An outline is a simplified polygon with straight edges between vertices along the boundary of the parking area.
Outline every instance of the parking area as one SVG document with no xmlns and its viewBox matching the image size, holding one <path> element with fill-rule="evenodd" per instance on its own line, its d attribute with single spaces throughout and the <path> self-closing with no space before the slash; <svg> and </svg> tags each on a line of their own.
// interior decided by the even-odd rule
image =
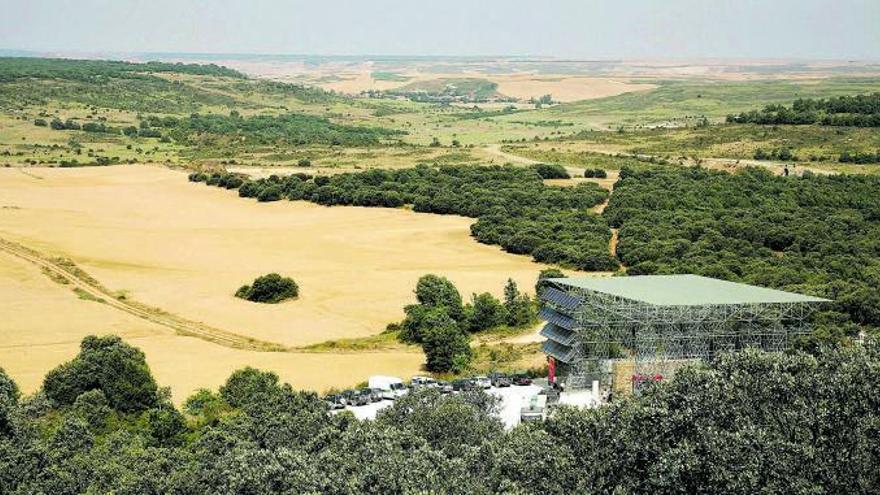
<svg viewBox="0 0 880 495">
<path fill-rule="evenodd" d="M 548 388 L 546 380 L 537 380 L 532 384 L 480 387 L 486 392 L 500 399 L 499 410 L 497 415 L 506 428 L 510 429 L 521 423 L 524 416 L 532 418 L 542 418 L 546 417 L 547 392 Z M 357 419 L 362 420 L 375 419 L 381 409 L 393 406 L 394 400 L 387 397 L 359 405 L 346 405 L 334 410 L 335 413 L 344 410 L 350 411 Z M 559 394 L 557 403 L 579 407 L 594 407 L 596 403 L 591 392 L 587 390 L 582 391 L 566 392 Z M 458 391 L 447 391 L 452 394 L 461 393 Z M 429 386 L 438 386 L 433 383 Z"/>
</svg>

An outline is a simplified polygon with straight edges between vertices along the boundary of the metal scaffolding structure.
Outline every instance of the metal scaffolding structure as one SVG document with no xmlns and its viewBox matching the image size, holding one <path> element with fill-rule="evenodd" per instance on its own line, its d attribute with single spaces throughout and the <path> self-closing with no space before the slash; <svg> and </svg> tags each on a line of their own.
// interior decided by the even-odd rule
<svg viewBox="0 0 880 495">
<path fill-rule="evenodd" d="M 547 339 L 542 346 L 543 351 L 555 360 L 561 375 L 566 375 L 566 386 L 578 388 L 585 386 L 592 380 L 611 381 L 610 362 L 617 359 L 634 361 L 634 380 L 647 376 L 671 377 L 677 367 L 694 360 L 707 360 L 722 352 L 733 352 L 750 347 L 771 351 L 780 351 L 790 346 L 794 338 L 810 332 L 808 317 L 826 300 L 818 298 L 690 275 L 618 277 L 611 279 L 551 279 L 543 281 L 541 318 L 548 322 L 540 333 Z"/>
</svg>

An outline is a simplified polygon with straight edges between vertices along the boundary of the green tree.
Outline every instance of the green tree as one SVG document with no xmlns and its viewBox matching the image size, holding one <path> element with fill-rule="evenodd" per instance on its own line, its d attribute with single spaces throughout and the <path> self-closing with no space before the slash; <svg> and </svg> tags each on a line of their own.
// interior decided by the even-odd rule
<svg viewBox="0 0 880 495">
<path fill-rule="evenodd" d="M 384 427 L 399 429 L 411 432 L 425 440 L 432 448 L 439 449 L 449 456 L 461 456 L 471 448 L 481 446 L 487 439 L 503 434 L 503 427 L 496 415 L 499 411 L 500 399 L 481 391 L 469 392 L 451 395 L 444 395 L 437 389 L 424 388 L 415 390 L 395 401 L 394 406 L 382 410 L 377 417 L 377 422 Z"/>
<path fill-rule="evenodd" d="M 570 176 L 564 167 L 558 164 L 553 164 L 542 163 L 533 165 L 534 169 L 542 179 L 568 179 Z"/>
<path fill-rule="evenodd" d="M 458 372 L 463 370 L 470 362 L 472 358 L 472 351 L 470 347 L 468 334 L 460 328 L 458 324 L 449 318 L 448 320 L 442 324 L 425 329 L 422 336 L 422 347 L 426 357 L 426 368 L 433 372 Z"/>
<path fill-rule="evenodd" d="M 8 376 L 3 368 L 0 368 L 0 437 L 10 434 L 12 426 L 10 416 L 15 408 L 18 404 L 20 393 L 19 389 L 16 383 Z"/>
<path fill-rule="evenodd" d="M 562 271 L 556 268 L 548 268 L 540 270 L 536 283 L 535 288 L 535 292 L 536 296 L 540 294 L 543 287 L 543 282 L 545 279 L 556 278 L 565 278 L 566 276 Z"/>
<path fill-rule="evenodd" d="M 285 300 L 298 297 L 299 293 L 299 287 L 293 279 L 288 277 L 283 277 L 276 273 L 271 273 L 256 278 L 251 285 L 245 285 L 241 287 L 236 291 L 235 296 L 244 299 L 255 302 L 275 304 Z"/>
<path fill-rule="evenodd" d="M 146 363 L 143 352 L 125 343 L 117 335 L 104 337 L 88 336 L 83 339 L 78 356 L 54 369 L 48 373 L 44 380 L 43 389 L 49 399 L 56 404 L 62 406 L 72 405 L 81 394 L 93 390 L 100 390 L 104 395 L 113 409 L 123 412 L 142 411 L 158 405 L 158 391 L 156 383 Z"/>
<path fill-rule="evenodd" d="M 458 326 L 458 323 L 449 314 L 448 309 L 442 306 L 438 307 L 428 306 L 421 304 L 414 304 L 403 308 L 406 316 L 403 322 L 400 337 L 402 341 L 410 343 L 422 343 L 426 334 L 430 329 L 450 325 Z"/>
<path fill-rule="evenodd" d="M 485 292 L 478 295 L 473 293 L 472 298 L 472 303 L 467 314 L 467 321 L 468 331 L 475 332 L 495 327 L 505 324 L 507 317 L 506 310 L 499 300 L 489 293 Z"/>
<path fill-rule="evenodd" d="M 222 399 L 232 407 L 241 408 L 248 404 L 268 399 L 275 394 L 279 386 L 279 377 L 275 372 L 261 371 L 249 366 L 234 372 L 220 388 L 219 392 Z"/>
<path fill-rule="evenodd" d="M 416 297 L 419 304 L 430 307 L 441 307 L 446 308 L 450 316 L 457 321 L 460 320 L 463 313 L 462 300 L 460 293 L 453 283 L 444 277 L 430 274 L 423 276 L 418 280 L 415 291 Z"/>
<path fill-rule="evenodd" d="M 92 430 L 101 430 L 105 425 L 109 416 L 112 412 L 109 402 L 104 394 L 101 390 L 95 389 L 83 393 L 78 396 L 72 406 L 72 412 L 86 422 Z"/>
<path fill-rule="evenodd" d="M 516 282 L 509 278 L 504 289 L 504 304 L 507 314 L 507 324 L 511 326 L 521 326 L 532 322 L 536 317 L 536 313 L 534 305 L 531 299 L 525 294 L 520 293 Z"/>
</svg>

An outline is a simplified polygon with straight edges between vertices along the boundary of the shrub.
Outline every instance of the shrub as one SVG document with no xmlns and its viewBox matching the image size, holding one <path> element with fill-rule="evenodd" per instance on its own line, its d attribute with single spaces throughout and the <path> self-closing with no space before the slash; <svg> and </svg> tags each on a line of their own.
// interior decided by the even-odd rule
<svg viewBox="0 0 880 495">
<path fill-rule="evenodd" d="M 558 164 L 548 164 L 543 163 L 532 166 L 542 179 L 568 179 L 570 176 L 564 167 Z"/>
<path fill-rule="evenodd" d="M 291 278 L 282 276 L 276 273 L 271 273 L 256 278 L 251 285 L 245 285 L 241 287 L 236 291 L 235 296 L 244 299 L 254 302 L 267 303 L 278 303 L 285 300 L 298 297 L 299 293 L 299 288 L 295 281 Z"/>
<path fill-rule="evenodd" d="M 584 178 L 598 178 L 603 179 L 607 178 L 607 172 L 603 169 L 599 168 L 593 169 L 586 168 L 584 172 Z"/>
<path fill-rule="evenodd" d="M 281 199 L 282 195 L 282 191 L 280 187 L 274 185 L 261 189 L 257 195 L 258 202 L 266 202 L 277 201 Z"/>
</svg>

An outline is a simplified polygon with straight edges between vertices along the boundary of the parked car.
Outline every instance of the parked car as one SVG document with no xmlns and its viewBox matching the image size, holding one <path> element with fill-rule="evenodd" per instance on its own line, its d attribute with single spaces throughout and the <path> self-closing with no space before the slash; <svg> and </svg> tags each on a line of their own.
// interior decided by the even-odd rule
<svg viewBox="0 0 880 495">
<path fill-rule="evenodd" d="M 366 405 L 377 401 L 381 401 L 381 395 L 377 400 L 375 395 L 372 389 L 367 388 L 358 390 L 359 394 L 360 394 L 366 398 Z"/>
<path fill-rule="evenodd" d="M 388 400 L 395 400 L 399 398 L 408 393 L 409 389 L 402 383 L 393 383 L 389 385 L 389 389 L 383 392 L 383 397 Z"/>
<path fill-rule="evenodd" d="M 381 402 L 385 397 L 385 391 L 380 388 L 371 388 L 367 390 L 369 390 L 371 395 L 371 402 Z"/>
<path fill-rule="evenodd" d="M 460 379 L 458 380 L 454 380 L 451 384 L 454 391 L 462 392 L 465 391 L 471 391 L 476 389 L 475 383 L 471 380 L 465 379 Z"/>
<path fill-rule="evenodd" d="M 488 377 L 484 376 L 477 376 L 472 379 L 472 382 L 477 388 L 488 389 L 492 387 L 492 382 Z"/>
<path fill-rule="evenodd" d="M 345 407 L 346 402 L 344 398 L 341 394 L 336 394 L 334 395 L 328 396 L 324 399 L 328 404 L 331 410 L 335 410 L 342 409 Z"/>
<path fill-rule="evenodd" d="M 426 377 L 416 376 L 411 379 L 411 385 L 415 387 L 422 386 L 436 386 L 436 380 L 430 377 Z"/>
<path fill-rule="evenodd" d="M 527 375 L 522 374 L 514 376 L 512 381 L 514 385 L 521 386 L 526 386 L 532 384 L 532 380 Z"/>
<path fill-rule="evenodd" d="M 440 381 L 436 383 L 438 387 L 439 388 L 441 393 L 444 394 L 450 393 L 454 391 L 454 389 L 453 385 L 449 382 L 444 381 Z"/>
<path fill-rule="evenodd" d="M 499 388 L 503 387 L 507 387 L 511 386 L 511 379 L 506 375 L 502 373 L 493 373 L 489 375 L 492 386 Z"/>
<path fill-rule="evenodd" d="M 369 404 L 371 401 L 371 394 L 369 390 L 348 390 L 342 393 L 346 401 L 346 405 L 351 406 L 361 406 Z"/>
</svg>

